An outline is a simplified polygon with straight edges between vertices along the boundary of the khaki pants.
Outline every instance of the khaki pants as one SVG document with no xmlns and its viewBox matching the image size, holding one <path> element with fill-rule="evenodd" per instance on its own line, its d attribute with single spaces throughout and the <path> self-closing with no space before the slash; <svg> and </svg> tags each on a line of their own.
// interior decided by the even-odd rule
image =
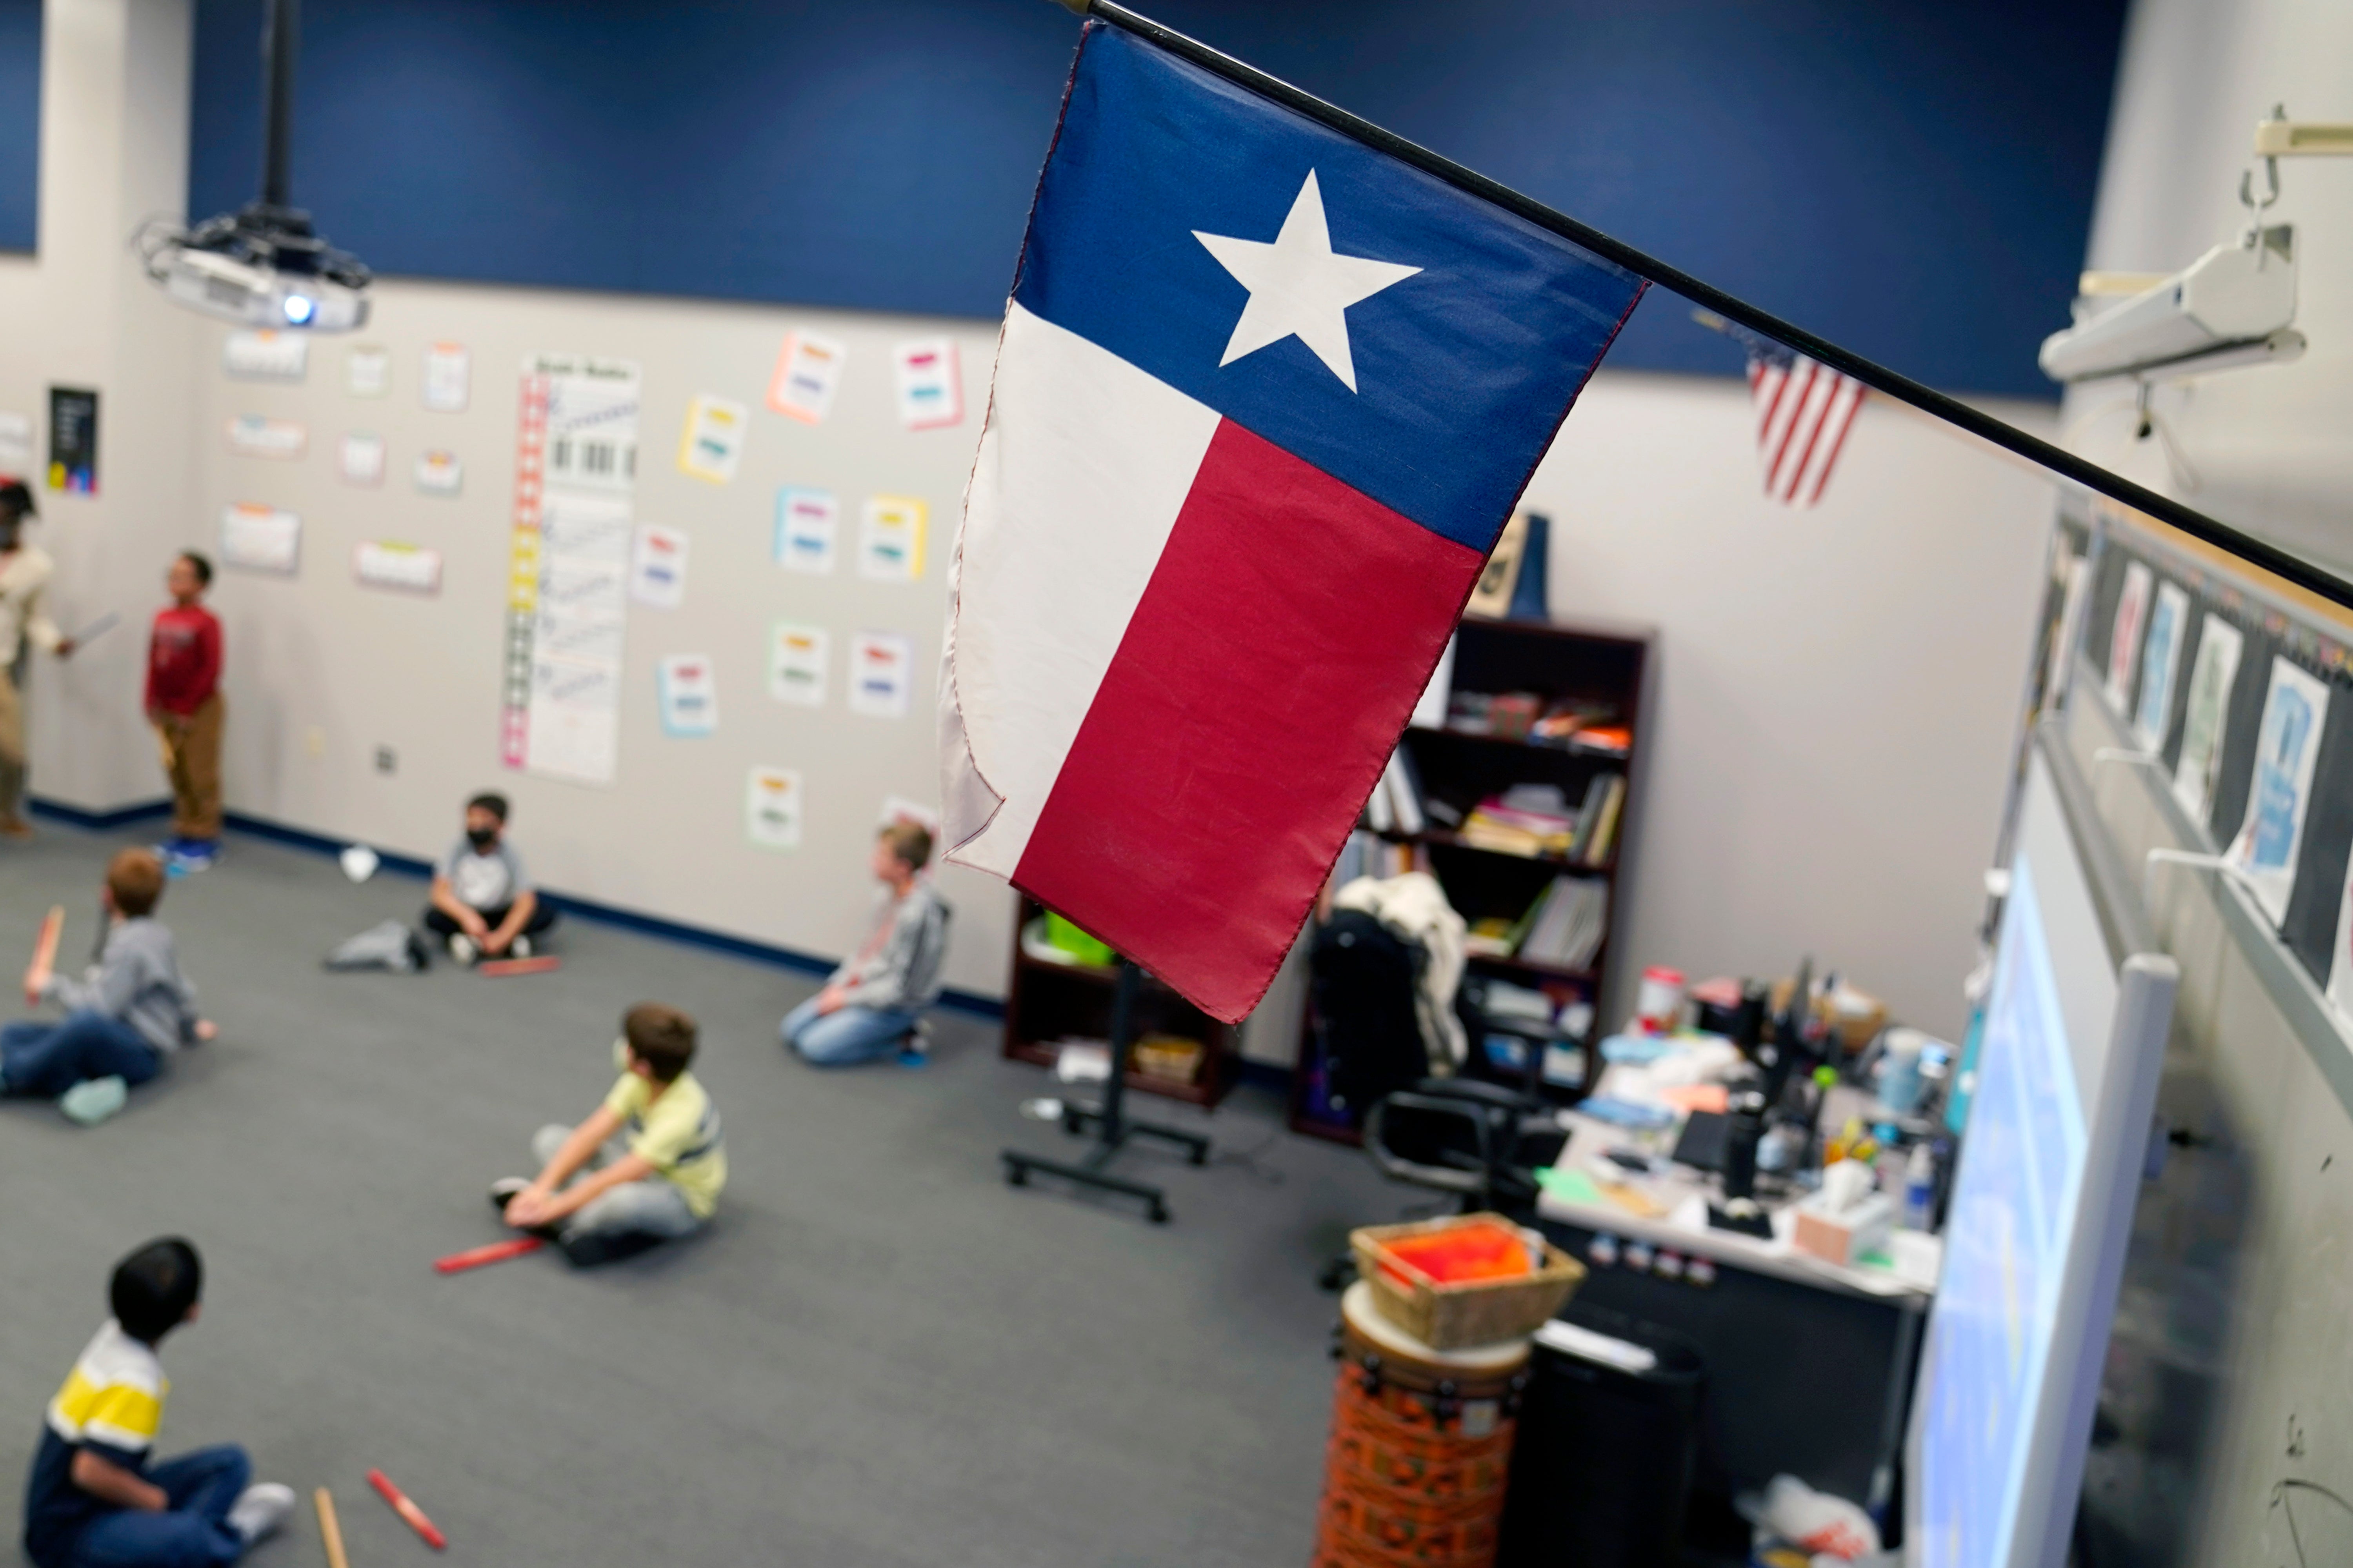
<svg viewBox="0 0 2353 1568">
<path fill-rule="evenodd" d="M 19 820 L 26 759 L 22 701 L 10 669 L 0 665 L 0 824 Z"/>
<path fill-rule="evenodd" d="M 207 841 L 219 838 L 222 820 L 219 756 L 226 705 L 216 691 L 191 715 L 160 714 L 155 724 L 163 764 L 173 790 L 174 806 L 174 832 L 181 838 Z"/>
</svg>

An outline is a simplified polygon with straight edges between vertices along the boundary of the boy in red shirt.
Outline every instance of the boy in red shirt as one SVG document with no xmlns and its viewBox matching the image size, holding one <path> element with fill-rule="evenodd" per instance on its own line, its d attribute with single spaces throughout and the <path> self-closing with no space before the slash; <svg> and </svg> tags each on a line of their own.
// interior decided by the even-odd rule
<svg viewBox="0 0 2353 1568">
<path fill-rule="evenodd" d="M 160 848 L 168 867 L 177 873 L 205 869 L 218 859 L 221 820 L 219 755 L 225 708 L 217 685 L 223 662 L 221 624 L 200 602 L 212 578 L 212 567 L 205 556 L 190 550 L 174 559 L 165 580 L 174 604 L 154 616 L 143 706 L 159 737 L 162 758 L 174 797 L 174 836 Z"/>
</svg>

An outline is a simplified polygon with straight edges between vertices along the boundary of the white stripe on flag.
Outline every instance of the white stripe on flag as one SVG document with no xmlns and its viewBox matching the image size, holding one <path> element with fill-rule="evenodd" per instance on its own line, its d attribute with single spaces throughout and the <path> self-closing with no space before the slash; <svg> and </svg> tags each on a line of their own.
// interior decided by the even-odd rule
<svg viewBox="0 0 2353 1568">
<path fill-rule="evenodd" d="M 1821 494 L 1866 389 L 1861 383 L 1801 355 L 1784 365 L 1751 358 L 1748 376 L 1757 414 L 1758 454 L 1765 493 L 1774 500 L 1791 505 L 1812 505 Z"/>
<path fill-rule="evenodd" d="M 1799 503 L 1810 506 L 1818 502 L 1862 401 L 1865 390 L 1862 383 L 1841 375 L 1831 404 L 1826 411 L 1813 453 L 1793 493 Z"/>
<path fill-rule="evenodd" d="M 950 635 L 951 657 L 941 689 L 945 838 L 953 861 L 1010 878 L 1160 556 L 1219 422 L 1218 413 L 1082 337 L 1009 302 L 987 415 L 958 539 Z"/>
<path fill-rule="evenodd" d="M 1768 484 L 1778 498 L 1787 503 L 1796 497 L 1798 481 L 1821 431 L 1823 416 L 1835 392 L 1836 374 L 1810 361 L 1797 376 L 1803 397 L 1780 450 L 1776 456 Z"/>
</svg>

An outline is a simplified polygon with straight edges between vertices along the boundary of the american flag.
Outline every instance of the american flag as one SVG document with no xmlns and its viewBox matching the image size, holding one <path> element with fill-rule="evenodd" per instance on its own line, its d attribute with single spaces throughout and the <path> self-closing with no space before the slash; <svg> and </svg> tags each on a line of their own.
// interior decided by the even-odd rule
<svg viewBox="0 0 2353 1568">
<path fill-rule="evenodd" d="M 1766 494 L 1786 504 L 1811 506 L 1820 499 L 1865 394 L 1863 384 L 1777 343 L 1740 334 L 1748 353 L 1747 374 L 1757 420 L 1757 441 Z"/>
</svg>

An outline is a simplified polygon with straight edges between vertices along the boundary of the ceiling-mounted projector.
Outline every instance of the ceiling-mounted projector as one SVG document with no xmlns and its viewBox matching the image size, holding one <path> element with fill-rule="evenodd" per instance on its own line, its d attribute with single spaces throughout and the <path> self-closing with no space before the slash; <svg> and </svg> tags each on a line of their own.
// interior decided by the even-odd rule
<svg viewBox="0 0 2353 1568">
<path fill-rule="evenodd" d="M 2037 360 L 2042 371 L 2056 381 L 2073 382 L 2116 375 L 2158 378 L 2268 361 L 2293 359 L 2304 352 L 2305 338 L 2291 329 L 2296 307 L 2296 273 L 2291 226 L 2283 225 L 2251 230 L 2234 243 L 2216 247 L 2186 270 L 2144 291 L 2107 304 L 2079 300 L 2077 323 L 2045 339 Z"/>
<path fill-rule="evenodd" d="M 367 321 L 372 274 L 361 261 L 313 234 L 308 214 L 290 206 L 288 195 L 292 75 L 298 48 L 299 0 L 267 0 L 263 39 L 266 125 L 263 189 L 259 198 L 234 214 L 224 214 L 185 229 L 161 220 L 142 227 L 133 240 L 148 275 L 175 302 L 211 315 L 251 327 L 332 332 L 355 330 Z"/>
</svg>

